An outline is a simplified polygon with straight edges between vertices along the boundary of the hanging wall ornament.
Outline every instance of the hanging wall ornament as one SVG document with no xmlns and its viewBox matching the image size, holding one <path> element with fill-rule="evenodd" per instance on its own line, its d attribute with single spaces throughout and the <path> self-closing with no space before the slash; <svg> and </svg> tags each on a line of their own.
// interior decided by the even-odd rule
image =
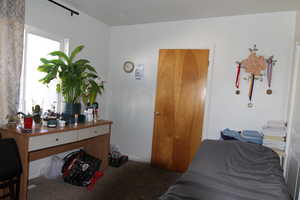
<svg viewBox="0 0 300 200">
<path fill-rule="evenodd" d="M 274 61 L 274 56 L 271 56 L 268 60 L 267 58 L 267 63 L 268 65 L 267 70 L 267 74 L 268 88 L 266 92 L 266 94 L 271 95 L 273 92 L 271 88 L 272 78 L 273 68 L 277 61 L 275 59 Z"/>
<path fill-rule="evenodd" d="M 258 56 L 257 57 L 256 52 L 251 52 L 250 56 L 247 59 L 243 60 L 242 64 L 245 69 L 246 72 L 254 75 L 257 76 L 261 75 L 261 72 L 267 68 L 267 65 L 264 57 L 262 56 Z"/>
<path fill-rule="evenodd" d="M 240 86 L 240 76 L 242 63 L 241 62 L 237 62 L 237 66 L 238 64 L 237 68 L 236 81 L 235 80 L 236 92 L 235 91 L 236 95 L 239 95 L 240 93 L 240 88 L 239 90 Z"/>
<path fill-rule="evenodd" d="M 274 66 L 277 61 L 276 60 L 275 61 L 273 56 L 272 56 L 268 59 L 266 59 L 262 56 L 258 56 L 257 54 L 258 48 L 257 50 L 256 45 L 254 45 L 254 48 L 249 49 L 250 51 L 250 55 L 245 59 L 241 62 L 237 62 L 237 69 L 235 82 L 236 92 L 235 92 L 238 96 L 240 93 L 240 77 L 242 72 L 241 69 L 244 69 L 246 73 L 248 73 L 247 77 L 243 77 L 243 79 L 249 81 L 250 85 L 249 84 L 249 89 L 248 96 L 249 100 L 248 107 L 251 108 L 253 107 L 253 98 L 255 82 L 257 80 L 263 81 L 265 76 L 267 75 L 268 86 L 268 90 L 265 92 L 269 95 L 271 95 L 273 91 L 272 92 L 271 87 L 273 68 Z"/>
<path fill-rule="evenodd" d="M 254 107 L 253 106 L 252 100 L 254 87 L 255 79 L 255 75 L 253 74 L 252 73 L 250 81 L 249 94 L 248 93 L 249 100 L 248 107 L 250 108 Z"/>
<path fill-rule="evenodd" d="M 242 64 L 244 68 L 247 73 L 250 73 L 251 77 L 250 78 L 249 97 L 249 102 L 248 107 L 253 107 L 252 99 L 253 95 L 254 85 L 256 76 L 260 76 L 261 75 L 263 70 L 266 70 L 267 66 L 267 64 L 264 57 L 262 56 L 257 56 L 256 53 L 258 50 L 255 45 L 253 49 L 250 49 L 250 54 L 248 58 L 242 61 Z"/>
</svg>

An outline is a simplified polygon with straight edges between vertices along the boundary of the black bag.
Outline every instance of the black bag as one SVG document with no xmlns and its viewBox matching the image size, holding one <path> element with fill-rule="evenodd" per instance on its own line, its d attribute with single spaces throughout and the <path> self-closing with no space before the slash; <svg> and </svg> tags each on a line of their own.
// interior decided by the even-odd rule
<svg viewBox="0 0 300 200">
<path fill-rule="evenodd" d="M 100 169 L 101 162 L 102 161 L 88 154 L 82 150 L 78 150 L 80 151 L 73 152 L 69 154 L 64 158 L 64 162 L 65 162 L 62 168 L 62 172 L 64 181 L 73 185 L 80 186 L 88 186 L 91 182 L 91 180 L 96 172 Z"/>
<path fill-rule="evenodd" d="M 119 152 L 112 151 L 114 152 L 110 153 L 109 154 L 109 165 L 113 167 L 119 167 L 126 163 L 128 160 L 128 156 L 124 155 L 120 155 L 122 154 Z"/>
</svg>

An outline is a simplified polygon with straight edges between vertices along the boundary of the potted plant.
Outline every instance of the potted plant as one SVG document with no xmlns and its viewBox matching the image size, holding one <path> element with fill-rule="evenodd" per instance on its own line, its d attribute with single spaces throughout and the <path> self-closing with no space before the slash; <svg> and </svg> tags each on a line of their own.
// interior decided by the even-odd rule
<svg viewBox="0 0 300 200">
<path fill-rule="evenodd" d="M 32 111 L 33 119 L 36 124 L 40 124 L 42 120 L 41 117 L 42 111 L 40 105 L 34 105 L 36 106 L 32 106 Z"/>
<path fill-rule="evenodd" d="M 18 112 L 17 115 L 17 116 L 22 115 L 22 116 L 24 120 L 24 130 L 30 131 L 32 129 L 33 123 L 33 118 L 31 114 L 27 114 L 26 116 L 26 114 L 22 112 Z"/>
<path fill-rule="evenodd" d="M 65 102 L 64 114 L 72 115 L 73 116 L 76 114 L 80 114 L 81 108 L 81 100 L 85 103 L 94 103 L 95 99 L 99 93 L 101 95 L 104 89 L 104 85 L 93 66 L 91 66 L 90 61 L 86 59 L 75 60 L 75 57 L 81 52 L 84 47 L 83 45 L 76 47 L 71 53 L 68 57 L 64 52 L 60 51 L 55 51 L 48 54 L 56 58 L 50 59 L 41 58 L 42 65 L 38 67 L 39 71 L 46 73 L 46 76 L 39 81 L 45 84 L 49 84 L 52 80 L 57 79 L 59 80 L 56 88 L 57 92 L 62 94 Z"/>
</svg>

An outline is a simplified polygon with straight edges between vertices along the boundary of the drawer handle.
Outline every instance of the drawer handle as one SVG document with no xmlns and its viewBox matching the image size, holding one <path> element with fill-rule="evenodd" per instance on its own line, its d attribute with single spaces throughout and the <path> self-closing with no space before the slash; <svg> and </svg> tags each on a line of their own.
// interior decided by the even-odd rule
<svg viewBox="0 0 300 200">
<path fill-rule="evenodd" d="M 58 140 L 60 139 L 56 138 L 56 142 L 60 141 Z"/>
</svg>

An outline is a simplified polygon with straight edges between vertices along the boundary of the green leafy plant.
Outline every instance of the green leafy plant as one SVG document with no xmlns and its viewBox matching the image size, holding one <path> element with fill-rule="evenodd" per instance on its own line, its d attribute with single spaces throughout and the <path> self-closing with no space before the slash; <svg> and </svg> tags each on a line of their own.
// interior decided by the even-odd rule
<svg viewBox="0 0 300 200">
<path fill-rule="evenodd" d="M 46 76 L 39 81 L 45 84 L 49 84 L 52 80 L 57 79 L 59 80 L 56 89 L 58 93 L 61 93 L 64 98 L 65 102 L 74 104 L 79 103 L 82 98 L 84 104 L 90 103 L 94 103 L 98 94 L 101 95 L 104 89 L 104 83 L 98 75 L 94 67 L 91 65 L 89 60 L 84 59 L 80 59 L 75 61 L 76 56 L 81 52 L 84 46 L 82 45 L 75 48 L 69 57 L 64 52 L 60 51 L 55 51 L 48 54 L 56 58 L 52 59 L 41 58 L 42 65 L 38 67 L 38 71 L 46 73 Z"/>
</svg>

